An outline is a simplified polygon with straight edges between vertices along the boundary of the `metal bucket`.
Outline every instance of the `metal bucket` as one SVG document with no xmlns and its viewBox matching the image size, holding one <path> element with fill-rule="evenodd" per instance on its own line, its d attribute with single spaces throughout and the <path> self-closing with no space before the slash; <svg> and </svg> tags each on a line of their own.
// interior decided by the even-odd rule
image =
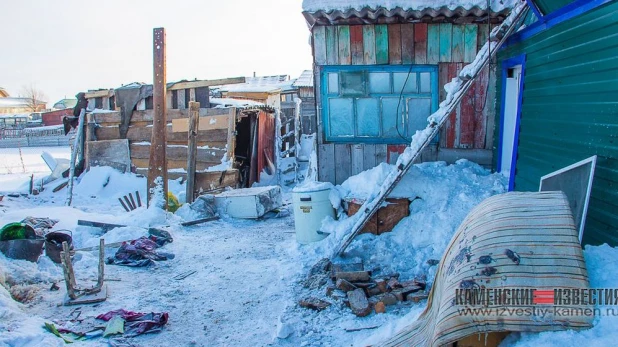
<svg viewBox="0 0 618 347">
<path fill-rule="evenodd" d="M 42 253 L 45 239 L 41 238 L 35 239 L 24 239 L 4 241 L 0 241 L 0 250 L 6 257 L 16 259 L 27 260 L 32 262 L 36 262 Z"/>
<path fill-rule="evenodd" d="M 53 262 L 57 263 L 61 263 L 61 258 L 60 253 L 63 251 L 62 246 L 62 242 L 67 242 L 70 250 L 74 249 L 73 248 L 72 239 L 72 232 L 68 230 L 62 230 L 65 231 L 69 231 L 70 235 L 60 231 L 51 232 L 45 235 L 45 253 Z"/>
</svg>

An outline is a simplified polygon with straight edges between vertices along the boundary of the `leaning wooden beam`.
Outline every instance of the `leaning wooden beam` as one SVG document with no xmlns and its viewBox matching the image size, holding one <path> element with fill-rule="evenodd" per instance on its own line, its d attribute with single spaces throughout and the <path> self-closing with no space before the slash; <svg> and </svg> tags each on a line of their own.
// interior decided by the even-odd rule
<svg viewBox="0 0 618 347">
<path fill-rule="evenodd" d="M 206 87 L 233 84 L 245 83 L 246 81 L 245 77 L 236 77 L 232 78 L 229 78 L 213 80 L 189 81 L 179 82 L 175 83 L 168 88 L 168 90 L 173 90 L 186 89 Z"/>
<path fill-rule="evenodd" d="M 72 203 L 73 185 L 74 181 L 76 161 L 78 160 L 78 153 L 80 150 L 83 151 L 83 147 L 81 146 L 84 129 L 84 125 L 85 109 L 81 109 L 79 117 L 79 124 L 78 124 L 76 136 L 71 156 L 69 175 L 68 188 L 66 204 L 69 207 Z M 83 152 L 80 157 L 83 159 Z"/>
<path fill-rule="evenodd" d="M 187 173 L 186 196 L 186 202 L 191 204 L 194 200 L 195 194 L 195 178 L 197 154 L 197 137 L 199 125 L 199 114 L 200 102 L 190 102 L 189 107 L 190 110 L 189 115 L 189 119 L 187 159 Z"/>
<path fill-rule="evenodd" d="M 162 185 L 162 208 L 167 210 L 167 195 L 168 191 L 166 149 L 166 131 L 167 127 L 166 112 L 166 41 L 164 28 L 155 28 L 153 32 L 153 56 L 154 66 L 153 101 L 154 115 L 151 141 L 148 180 L 148 206 L 152 202 L 157 193 L 158 185 Z"/>
<path fill-rule="evenodd" d="M 491 60 L 508 37 L 521 17 L 525 15 L 527 7 L 526 3 L 518 3 L 504 22 L 493 30 L 491 37 L 493 41 L 487 42 L 478 53 L 474 61 L 463 69 L 457 78 L 453 79 L 449 86 L 446 100 L 441 103 L 439 109 L 428 118 L 429 123 L 426 129 L 415 134 L 410 145 L 398 159 L 396 169 L 390 173 L 382 183 L 381 188 L 376 197 L 367 200 L 360 209 L 355 223 L 349 233 L 345 235 L 340 246 L 332 254 L 331 259 L 341 255 L 363 229 L 366 224 L 377 211 L 387 197 L 405 175 L 424 149 L 438 133 L 448 117 L 458 105 L 481 71 Z"/>
</svg>

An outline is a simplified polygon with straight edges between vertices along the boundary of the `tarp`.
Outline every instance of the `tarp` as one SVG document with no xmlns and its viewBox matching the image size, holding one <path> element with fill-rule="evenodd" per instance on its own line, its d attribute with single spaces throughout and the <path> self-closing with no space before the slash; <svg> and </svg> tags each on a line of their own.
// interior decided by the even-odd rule
<svg viewBox="0 0 618 347">
<path fill-rule="evenodd" d="M 428 301 L 427 308 L 416 321 L 382 344 L 384 346 L 440 346 L 455 342 L 472 335 L 496 332 L 535 332 L 590 328 L 594 317 L 574 314 L 564 316 L 552 314 L 553 305 L 532 304 L 525 302 L 488 306 L 494 308 L 481 314 L 461 314 L 465 308 L 457 291 L 466 288 L 487 289 L 532 289 L 538 291 L 552 291 L 559 288 L 589 288 L 588 276 L 578 236 L 566 196 L 561 192 L 538 192 L 530 193 L 512 192 L 488 198 L 470 212 L 457 231 L 441 260 Z M 531 314 L 511 314 L 517 309 L 550 309 L 544 316 Z M 582 309 L 580 305 L 558 307 L 562 309 Z"/>
</svg>

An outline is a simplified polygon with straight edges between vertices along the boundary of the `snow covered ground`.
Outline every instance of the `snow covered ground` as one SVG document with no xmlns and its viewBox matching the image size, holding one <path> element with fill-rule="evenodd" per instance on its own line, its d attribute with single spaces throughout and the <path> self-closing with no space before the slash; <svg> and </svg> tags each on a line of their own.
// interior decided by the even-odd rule
<svg viewBox="0 0 618 347">
<path fill-rule="evenodd" d="M 109 168 L 95 168 L 81 177 L 76 187 L 73 207 L 65 207 L 66 189 L 55 194 L 47 191 L 35 197 L 5 198 L 0 204 L 0 225 L 20 220 L 27 216 L 46 217 L 61 220 L 54 228 L 72 230 L 76 249 L 96 245 L 100 236 L 108 243 L 137 238 L 146 234 L 144 227 L 153 226 L 164 228 L 174 236 L 174 242 L 163 247 L 164 251 L 174 253 L 176 257 L 150 268 L 133 268 L 109 265 L 105 267 L 109 295 L 106 302 L 76 307 L 58 306 L 66 293 L 61 268 L 43 255 L 37 263 L 9 259 L 0 254 L 0 282 L 7 287 L 0 286 L 0 346 L 61 346 L 62 340 L 42 329 L 44 321 L 77 330 L 103 322 L 93 320 L 96 315 L 120 308 L 144 312 L 169 312 L 170 320 L 161 332 L 132 338 L 130 342 L 144 346 L 264 346 L 344 346 L 374 343 L 390 335 L 415 319 L 424 310 L 424 303 L 389 306 L 387 313 L 358 318 L 342 303 L 326 296 L 323 288 L 311 290 L 301 286 L 308 269 L 334 249 L 345 225 L 355 222 L 353 217 L 323 222 L 323 229 L 335 233 L 322 241 L 305 246 L 295 243 L 293 216 L 260 220 L 238 220 L 224 216 L 221 220 L 191 227 L 182 227 L 183 217 L 144 207 L 127 214 L 117 201 L 118 197 L 137 190 L 145 197 L 145 178 L 119 173 Z M 410 207 L 411 215 L 400 223 L 393 232 L 378 236 L 363 234 L 350 245 L 344 261 L 362 260 L 366 267 L 381 271 L 399 272 L 404 279 L 425 276 L 431 282 L 435 269 L 426 263 L 430 259 L 439 259 L 455 230 L 470 209 L 487 197 L 504 192 L 506 182 L 503 176 L 492 174 L 467 160 L 456 164 L 428 163 L 414 166 L 393 194 L 415 198 Z M 514 346 L 571 345 L 570 340 L 606 345 L 616 320 L 603 317 L 595 328 L 581 333 L 566 332 L 510 336 L 505 344 Z M 618 251 L 607 246 L 587 248 L 585 252 L 593 287 L 616 287 L 618 282 L 612 274 L 618 263 Z M 359 198 L 374 194 L 374 188 L 394 167 L 383 164 L 352 178 L 337 188 L 332 200 L 352 196 Z M 92 285 L 96 277 L 97 251 L 77 252 L 74 261 L 78 283 Z M 298 300 L 308 296 L 320 297 L 333 303 L 328 309 L 318 312 L 298 307 Z M 78 219 L 129 225 L 103 234 L 97 229 L 77 226 Z M 178 181 L 170 181 L 170 191 L 181 197 L 184 186 Z M 8 290 L 29 297 L 23 305 L 12 300 Z M 74 345 L 107 345 L 107 339 L 99 338 Z M 182 280 L 174 280 L 175 275 L 195 272 Z M 49 290 L 53 282 L 60 284 L 60 291 Z M 355 328 L 375 328 L 351 332 L 345 330 Z M 106 256 L 112 256 L 116 249 L 107 249 Z"/>
</svg>

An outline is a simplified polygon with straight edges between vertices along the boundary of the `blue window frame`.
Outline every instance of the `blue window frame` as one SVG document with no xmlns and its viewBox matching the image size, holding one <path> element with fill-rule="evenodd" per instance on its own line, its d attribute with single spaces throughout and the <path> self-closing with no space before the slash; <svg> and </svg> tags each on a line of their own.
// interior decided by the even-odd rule
<svg viewBox="0 0 618 347">
<path fill-rule="evenodd" d="M 327 66 L 323 68 L 321 75 L 322 114 L 326 141 L 356 143 L 408 143 L 415 132 L 424 129 L 427 125 L 427 117 L 438 109 L 438 67 L 430 65 L 398 66 L 388 66 Z"/>
</svg>

